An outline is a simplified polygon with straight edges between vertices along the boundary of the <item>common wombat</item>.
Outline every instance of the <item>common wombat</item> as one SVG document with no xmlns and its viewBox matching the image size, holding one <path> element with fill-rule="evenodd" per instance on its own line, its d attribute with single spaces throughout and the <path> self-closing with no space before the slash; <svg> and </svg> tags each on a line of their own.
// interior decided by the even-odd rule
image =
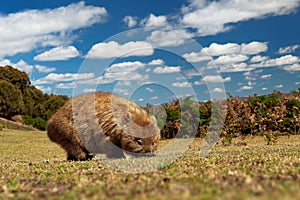
<svg viewBox="0 0 300 200">
<path fill-rule="evenodd" d="M 58 144 L 67 151 L 67 160 L 87 160 L 92 158 L 95 153 L 104 153 L 109 157 L 124 157 L 123 151 L 135 153 L 146 153 L 155 151 L 160 137 L 160 131 L 157 126 L 155 118 L 151 116 L 143 109 L 138 106 L 133 102 L 114 94 L 102 92 L 83 95 L 68 100 L 65 105 L 58 110 L 48 121 L 47 132 L 50 140 Z"/>
</svg>

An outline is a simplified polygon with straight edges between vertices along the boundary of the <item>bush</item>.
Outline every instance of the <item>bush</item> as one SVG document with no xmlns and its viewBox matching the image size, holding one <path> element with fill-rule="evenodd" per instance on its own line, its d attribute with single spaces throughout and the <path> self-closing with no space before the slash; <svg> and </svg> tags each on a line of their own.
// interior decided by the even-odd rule
<svg viewBox="0 0 300 200">
<path fill-rule="evenodd" d="M 24 116 L 23 121 L 23 123 L 27 125 L 31 125 L 36 128 L 40 130 L 46 130 L 47 122 L 43 119 L 40 117 L 34 118 L 31 116 Z"/>
<path fill-rule="evenodd" d="M 218 132 L 222 124 L 223 127 L 223 136 L 229 137 L 227 141 L 224 141 L 230 143 L 231 136 L 264 134 L 269 133 L 271 137 L 265 134 L 266 140 L 276 143 L 276 136 L 272 133 L 295 134 L 300 134 L 300 89 L 286 94 L 275 91 L 271 94 L 259 96 L 258 95 L 250 96 L 246 98 L 235 97 L 231 96 L 225 100 L 216 100 L 216 103 L 209 101 L 204 103 L 192 101 L 190 97 L 173 101 L 162 105 L 165 110 L 166 116 L 163 117 L 156 114 L 157 121 L 161 128 L 161 135 L 163 139 L 174 138 L 180 130 L 183 136 L 193 136 L 195 131 L 197 131 L 196 137 L 204 137 L 208 132 L 209 128 L 214 129 Z M 214 115 L 210 112 L 214 109 Z M 151 108 L 150 104 L 147 109 Z M 196 127 L 194 127 L 198 125 L 198 131 Z"/>
<path fill-rule="evenodd" d="M 38 130 L 44 130 L 42 131 L 46 130 L 47 124 L 47 122 L 41 118 L 40 117 L 36 117 L 38 118 L 35 118 L 33 123 L 33 127 L 40 129 Z"/>
<path fill-rule="evenodd" d="M 24 116 L 23 119 L 23 123 L 27 125 L 33 125 L 34 121 L 35 120 L 31 117 L 33 116 Z"/>
</svg>

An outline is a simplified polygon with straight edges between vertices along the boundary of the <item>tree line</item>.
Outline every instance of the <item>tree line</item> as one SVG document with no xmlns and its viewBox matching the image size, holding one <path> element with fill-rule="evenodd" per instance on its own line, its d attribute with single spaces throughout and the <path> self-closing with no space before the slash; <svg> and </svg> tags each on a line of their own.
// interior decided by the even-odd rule
<svg viewBox="0 0 300 200">
<path fill-rule="evenodd" d="M 22 72 L 17 69 L 10 66 L 0 67 L 0 116 L 7 119 L 11 119 L 17 115 L 23 115 L 23 123 L 33 125 L 33 126 L 42 130 L 45 130 L 46 126 L 46 121 L 65 103 L 68 98 L 67 96 L 60 95 L 46 94 L 41 91 L 34 86 L 31 85 L 30 79 L 26 72 Z"/>
<path fill-rule="evenodd" d="M 208 131 L 216 130 L 223 136 L 230 139 L 234 136 L 241 135 L 250 135 L 265 134 L 274 135 L 278 133 L 296 134 L 300 134 L 300 88 L 287 94 L 276 91 L 267 95 L 255 95 L 243 98 L 233 96 L 229 94 L 229 98 L 225 99 L 203 102 L 195 102 L 191 96 L 183 99 L 177 99 L 159 106 L 159 110 L 155 105 L 148 104 L 146 108 L 150 113 L 156 116 L 158 125 L 161 129 L 162 138 L 187 137 L 204 137 Z M 22 115 L 23 123 L 32 125 L 42 130 L 45 130 L 47 121 L 66 101 L 69 97 L 61 95 L 45 94 L 31 84 L 30 80 L 27 74 L 16 69 L 10 66 L 0 67 L 0 117 L 11 119 L 17 115 Z"/>
</svg>

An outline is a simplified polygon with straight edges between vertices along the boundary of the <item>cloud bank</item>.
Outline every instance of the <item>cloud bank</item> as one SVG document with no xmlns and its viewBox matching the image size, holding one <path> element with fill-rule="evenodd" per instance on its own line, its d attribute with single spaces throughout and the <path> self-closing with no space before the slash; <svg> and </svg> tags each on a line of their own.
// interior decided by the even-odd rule
<svg viewBox="0 0 300 200">
<path fill-rule="evenodd" d="M 74 38 L 73 31 L 91 26 L 97 23 L 102 23 L 105 21 L 108 14 L 105 8 L 102 7 L 88 6 L 83 2 L 70 4 L 70 5 L 52 9 L 36 10 L 28 10 L 6 15 L 0 15 L 0 38 L 1 42 L 0 51 L 0 57 L 11 56 L 20 53 L 28 52 L 39 47 L 58 46 L 71 43 Z"/>
</svg>

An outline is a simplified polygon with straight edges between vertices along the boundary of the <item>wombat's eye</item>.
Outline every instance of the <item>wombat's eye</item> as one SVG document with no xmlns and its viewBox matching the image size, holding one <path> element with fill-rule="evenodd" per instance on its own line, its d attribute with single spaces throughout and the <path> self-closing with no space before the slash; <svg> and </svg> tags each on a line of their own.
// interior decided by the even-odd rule
<svg viewBox="0 0 300 200">
<path fill-rule="evenodd" d="M 137 142 L 139 145 L 143 145 L 143 143 L 141 139 L 138 139 Z"/>
</svg>

